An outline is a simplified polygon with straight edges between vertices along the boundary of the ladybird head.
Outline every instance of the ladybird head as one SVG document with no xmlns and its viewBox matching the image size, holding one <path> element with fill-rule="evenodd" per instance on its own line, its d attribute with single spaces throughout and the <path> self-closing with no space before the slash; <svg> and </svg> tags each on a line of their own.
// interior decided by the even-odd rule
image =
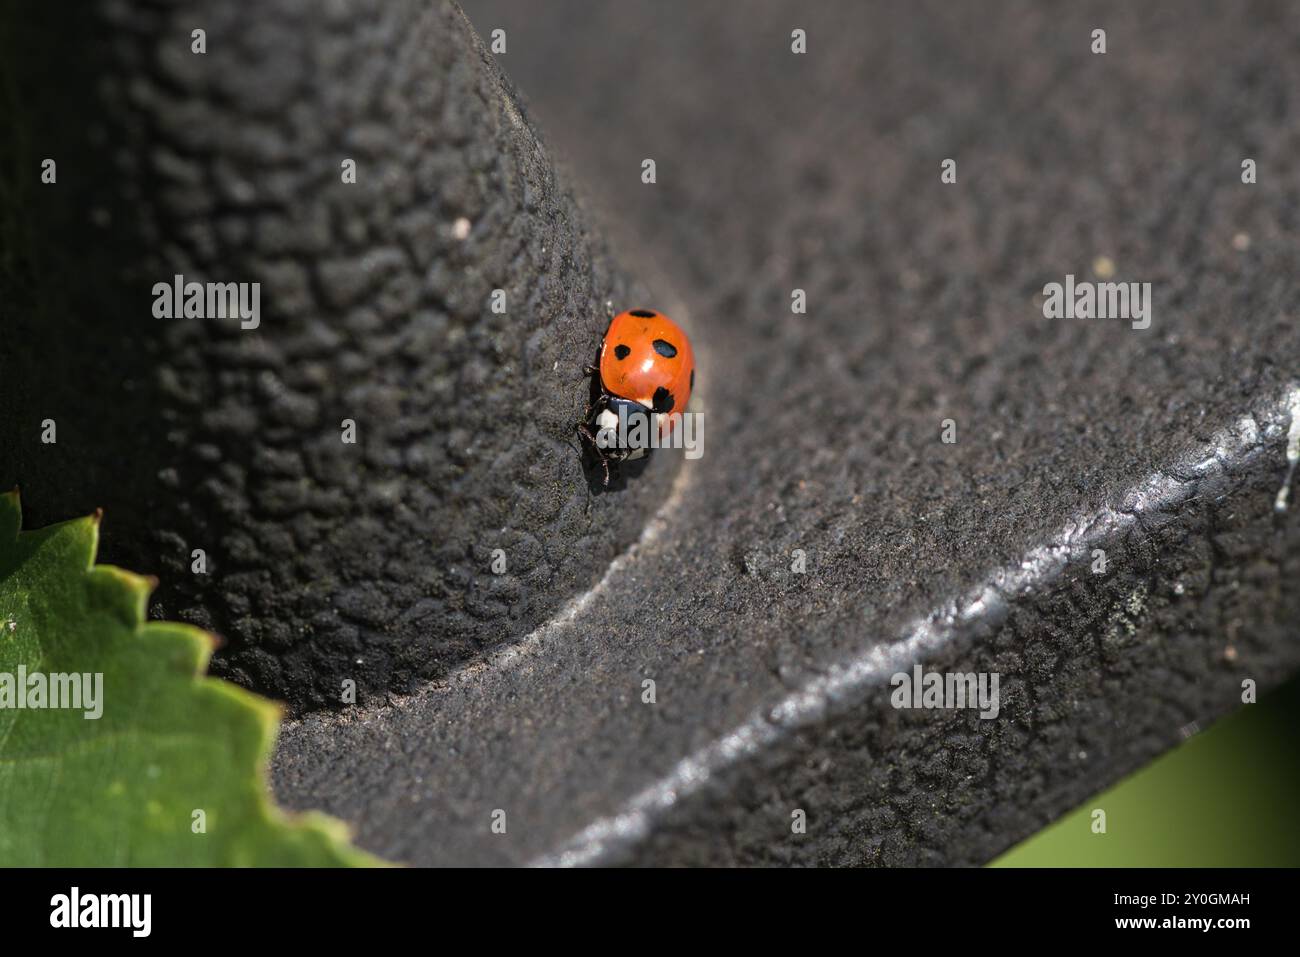
<svg viewBox="0 0 1300 957">
<path fill-rule="evenodd" d="M 597 450 L 606 457 L 618 460 L 628 460 L 640 458 L 649 451 L 650 437 L 658 428 L 658 416 L 650 409 L 634 401 L 620 397 L 605 395 L 593 410 L 590 427 L 595 439 Z"/>
</svg>

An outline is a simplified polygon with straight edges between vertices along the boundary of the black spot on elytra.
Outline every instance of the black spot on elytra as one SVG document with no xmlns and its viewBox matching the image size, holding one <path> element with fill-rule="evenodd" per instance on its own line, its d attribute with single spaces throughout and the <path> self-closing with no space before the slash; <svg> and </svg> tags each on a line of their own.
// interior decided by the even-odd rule
<svg viewBox="0 0 1300 957">
<path fill-rule="evenodd" d="M 640 318 L 652 318 L 657 314 L 653 311 L 640 309 L 630 311 L 630 315 Z"/>
<path fill-rule="evenodd" d="M 652 401 L 652 410 L 657 413 L 667 413 L 671 411 L 675 404 L 674 398 L 668 390 L 664 387 L 659 387 L 654 393 Z"/>
<path fill-rule="evenodd" d="M 662 339 L 655 339 L 652 344 L 655 352 L 666 358 L 674 358 L 677 354 L 677 349 L 670 343 Z"/>
<path fill-rule="evenodd" d="M 694 392 L 695 370 L 693 368 L 690 375 L 689 385 L 690 389 Z"/>
<path fill-rule="evenodd" d="M 620 360 L 624 359 L 629 355 L 631 351 L 629 347 L 622 344 L 620 344 L 615 347 L 614 352 L 616 358 Z"/>
</svg>

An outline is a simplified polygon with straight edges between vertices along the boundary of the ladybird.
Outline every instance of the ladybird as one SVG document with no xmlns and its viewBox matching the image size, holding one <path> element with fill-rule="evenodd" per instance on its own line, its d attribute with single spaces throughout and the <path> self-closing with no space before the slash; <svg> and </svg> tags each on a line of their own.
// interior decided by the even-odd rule
<svg viewBox="0 0 1300 957">
<path fill-rule="evenodd" d="M 598 375 L 598 394 L 578 428 L 593 449 L 604 470 L 604 485 L 610 484 L 610 462 L 633 460 L 649 454 L 651 447 L 618 444 L 620 415 L 630 423 L 640 416 L 647 417 L 648 427 L 657 431 L 660 445 L 668 438 L 688 404 L 694 384 L 694 357 L 690 341 L 680 327 L 666 316 L 650 309 L 633 309 L 614 316 L 603 338 L 598 365 L 587 370 Z M 596 440 L 603 433 L 604 442 Z"/>
</svg>

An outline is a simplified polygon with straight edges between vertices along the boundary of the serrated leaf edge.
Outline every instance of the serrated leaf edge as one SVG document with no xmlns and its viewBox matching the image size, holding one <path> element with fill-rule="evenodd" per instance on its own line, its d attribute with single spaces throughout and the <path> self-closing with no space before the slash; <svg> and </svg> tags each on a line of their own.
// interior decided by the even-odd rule
<svg viewBox="0 0 1300 957">
<path fill-rule="evenodd" d="M 215 634 L 184 622 L 157 622 L 146 619 L 148 598 L 159 585 L 157 577 L 142 575 L 108 564 L 96 564 L 103 510 L 98 508 L 94 513 L 46 527 L 43 531 L 69 526 L 86 525 L 85 574 L 101 573 L 113 576 L 120 586 L 133 594 L 132 619 L 129 623 L 134 637 L 147 635 L 172 639 L 183 637 L 193 642 L 197 653 L 191 680 L 211 692 L 227 698 L 234 705 L 254 714 L 258 736 L 256 776 L 258 809 L 268 822 L 292 829 L 306 828 L 321 831 L 350 866 L 396 866 L 351 845 L 352 830 L 345 822 L 317 811 L 292 812 L 279 807 L 270 796 L 269 767 L 279 726 L 285 714 L 284 706 L 224 680 L 206 674 L 211 655 L 222 642 Z M 20 489 L 16 487 L 0 495 L 0 519 L 7 510 L 16 520 L 15 535 L 24 535 Z"/>
</svg>

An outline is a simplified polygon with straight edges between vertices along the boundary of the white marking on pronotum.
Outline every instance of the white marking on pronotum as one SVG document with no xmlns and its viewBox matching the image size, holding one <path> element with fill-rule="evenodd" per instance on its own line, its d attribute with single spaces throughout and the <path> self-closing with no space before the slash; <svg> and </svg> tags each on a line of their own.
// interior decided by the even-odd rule
<svg viewBox="0 0 1300 957">
<path fill-rule="evenodd" d="M 838 709 L 862 700 L 876 686 L 884 686 L 893 673 L 914 663 L 924 651 L 944 644 L 961 623 L 999 614 L 1014 600 L 1053 582 L 1071 560 L 1085 560 L 1095 543 L 1112 536 L 1137 523 L 1139 512 L 1151 515 L 1170 509 L 1198 493 L 1200 482 L 1225 472 L 1227 462 L 1260 448 L 1258 430 L 1237 428 L 1216 433 L 1210 444 L 1185 457 L 1194 478 L 1182 479 L 1158 471 L 1130 488 L 1115 508 L 1106 507 L 1066 523 L 1044 544 L 1027 552 L 1018 562 L 995 570 L 961 599 L 913 620 L 895 642 L 877 645 L 832 666 L 769 706 L 754 713 L 744 723 L 679 761 L 668 774 L 631 797 L 618 812 L 593 822 L 557 851 L 533 859 L 531 866 L 577 866 L 599 862 L 611 851 L 634 844 L 648 835 L 654 818 L 701 788 L 717 773 L 773 745 L 794 730 L 819 720 L 832 706 Z M 1300 386 L 1283 400 L 1291 412 L 1288 459 L 1300 458 Z M 1266 439 L 1279 434 L 1281 425 L 1268 424 Z"/>
<path fill-rule="evenodd" d="M 1290 421 L 1287 441 L 1286 454 L 1288 469 L 1282 485 L 1277 494 L 1275 501 L 1275 511 L 1284 513 L 1288 507 L 1289 491 L 1297 466 L 1300 461 L 1300 385 L 1295 385 L 1291 390 L 1287 398 L 1287 406 L 1290 416 Z"/>
</svg>

